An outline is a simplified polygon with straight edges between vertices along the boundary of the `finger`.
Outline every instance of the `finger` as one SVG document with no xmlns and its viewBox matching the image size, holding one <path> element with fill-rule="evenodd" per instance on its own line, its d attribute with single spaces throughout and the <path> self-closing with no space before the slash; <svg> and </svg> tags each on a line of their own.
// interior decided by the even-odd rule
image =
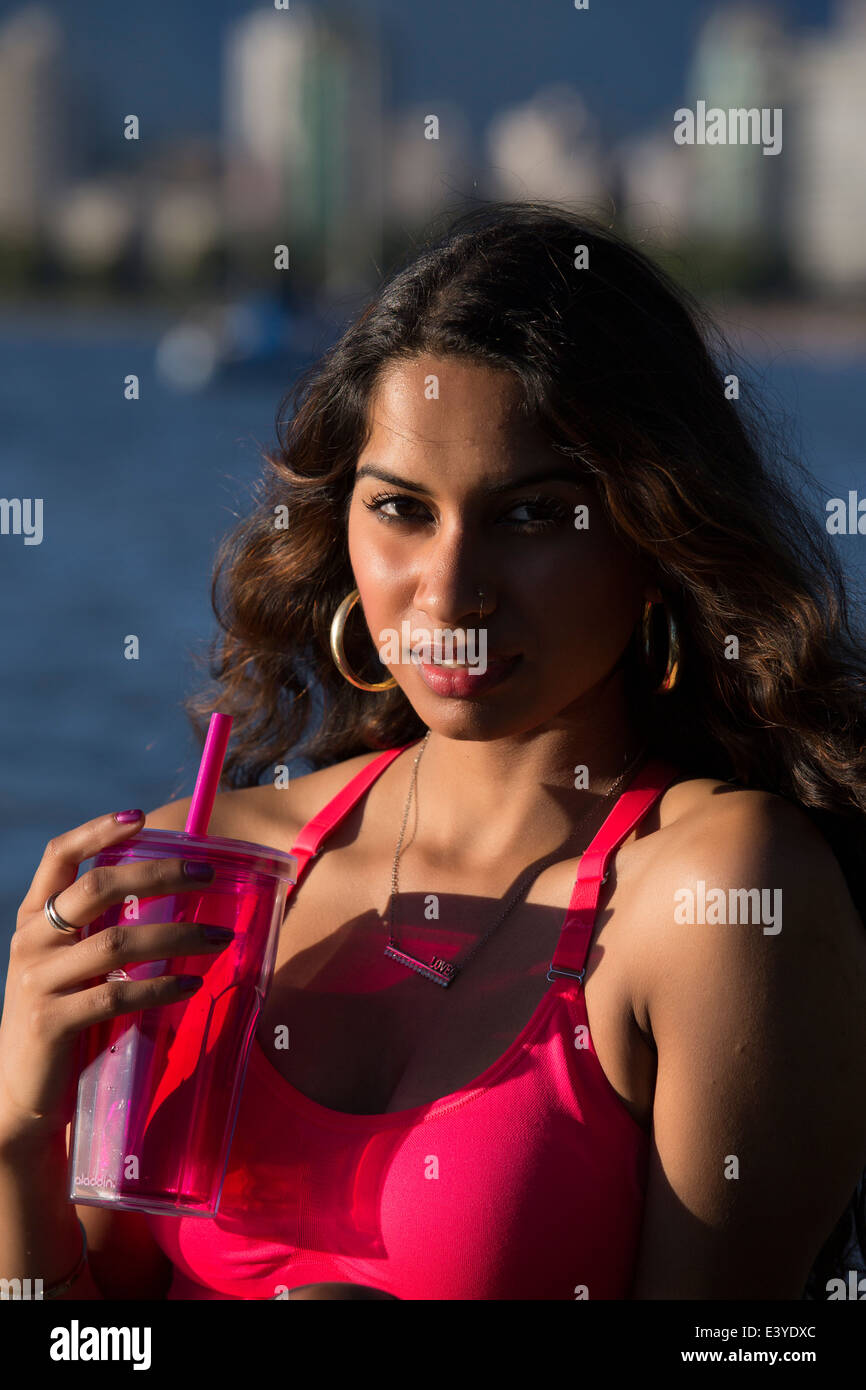
<svg viewBox="0 0 866 1390">
<path fill-rule="evenodd" d="M 73 926 L 84 927 L 93 922 L 111 907 L 123 902 L 128 897 L 147 898 L 171 895 L 205 887 L 214 877 L 213 865 L 173 858 L 143 859 L 116 865 L 98 865 L 85 872 L 59 894 L 54 903 L 55 909 L 64 920 Z"/>
<path fill-rule="evenodd" d="M 204 923 L 174 923 L 142 924 L 134 922 L 120 922 L 73 944 L 68 950 L 52 954 L 38 966 L 38 983 L 41 994 L 58 993 L 109 974 L 133 963 L 166 962 L 175 957 L 213 956 L 224 950 L 235 938 L 231 929 Z"/>
<path fill-rule="evenodd" d="M 43 854 L 21 906 L 21 914 L 41 911 L 49 895 L 67 888 L 75 879 L 81 862 L 97 854 L 101 850 L 124 840 L 142 826 L 145 813 L 138 811 L 136 820 L 126 823 L 117 822 L 116 815 L 126 812 L 99 816 L 48 841 Z"/>
<path fill-rule="evenodd" d="M 54 998 L 46 1002 L 41 1015 L 41 1026 L 51 1038 L 59 1040 L 70 1039 L 85 1028 L 128 1013 L 135 1013 L 143 1009 L 172 1004 L 191 997 L 201 985 L 201 977 L 163 975 L 143 980 L 112 980 L 102 982 L 89 989 Z M 191 989 L 190 982 L 195 982 Z"/>
</svg>

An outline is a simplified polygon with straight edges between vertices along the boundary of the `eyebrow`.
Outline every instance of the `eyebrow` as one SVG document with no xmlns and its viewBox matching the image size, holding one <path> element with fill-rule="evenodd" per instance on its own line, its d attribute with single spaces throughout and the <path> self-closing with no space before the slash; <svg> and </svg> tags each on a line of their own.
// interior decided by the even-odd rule
<svg viewBox="0 0 866 1390">
<path fill-rule="evenodd" d="M 534 485 L 552 481 L 563 482 L 579 488 L 585 486 L 585 481 L 572 470 L 563 468 L 528 475 L 521 478 L 498 483 L 485 485 L 481 490 L 484 496 L 497 496 L 530 485 Z M 372 477 L 415 493 L 431 495 L 430 490 L 390 472 L 376 463 L 363 465 L 356 470 L 355 483 L 366 477 Z"/>
</svg>

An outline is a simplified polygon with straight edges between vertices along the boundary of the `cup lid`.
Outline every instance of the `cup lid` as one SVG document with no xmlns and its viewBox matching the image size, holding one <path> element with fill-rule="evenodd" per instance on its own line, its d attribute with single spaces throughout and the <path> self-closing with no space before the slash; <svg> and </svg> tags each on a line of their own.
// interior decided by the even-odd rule
<svg viewBox="0 0 866 1390">
<path fill-rule="evenodd" d="M 99 858 L 171 857 L 184 856 L 250 872 L 266 874 L 295 883 L 297 871 L 297 856 L 270 846 L 226 837 L 190 834 L 186 832 L 154 828 L 144 828 L 134 835 L 100 852 Z"/>
</svg>

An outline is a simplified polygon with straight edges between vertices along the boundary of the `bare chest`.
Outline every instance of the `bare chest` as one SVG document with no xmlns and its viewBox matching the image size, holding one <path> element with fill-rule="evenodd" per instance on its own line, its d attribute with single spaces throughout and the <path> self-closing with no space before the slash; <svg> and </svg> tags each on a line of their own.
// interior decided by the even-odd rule
<svg viewBox="0 0 866 1390">
<path fill-rule="evenodd" d="M 465 963 L 447 989 L 385 958 L 390 866 L 349 846 L 336 846 L 312 861 L 291 896 L 281 931 L 273 982 L 260 1014 L 256 1037 L 272 1066 L 297 1090 L 320 1105 L 349 1114 L 385 1114 L 433 1103 L 467 1086 L 504 1055 L 537 1011 L 550 987 L 546 974 L 560 934 L 577 869 L 577 859 L 550 865 Z M 627 1110 L 648 1130 L 651 1115 L 656 1059 L 634 1020 L 626 938 L 630 891 L 612 875 L 602 897 L 586 963 L 585 1000 L 594 1047 L 605 1074 Z M 417 862 L 402 872 L 395 921 L 399 945 L 425 961 L 436 951 L 460 964 L 499 916 L 508 892 L 507 872 L 486 892 L 449 874 L 445 890 L 439 873 Z"/>
</svg>

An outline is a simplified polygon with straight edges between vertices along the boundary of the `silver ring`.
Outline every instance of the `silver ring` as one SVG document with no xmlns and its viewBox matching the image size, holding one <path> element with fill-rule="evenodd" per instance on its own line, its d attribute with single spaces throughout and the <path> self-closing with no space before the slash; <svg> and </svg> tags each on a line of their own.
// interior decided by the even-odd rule
<svg viewBox="0 0 866 1390">
<path fill-rule="evenodd" d="M 47 919 L 53 927 L 60 930 L 77 934 L 81 931 L 80 927 L 70 924 L 64 920 L 56 910 L 53 903 L 60 892 L 54 892 L 46 901 L 44 908 L 44 912 Z"/>
</svg>

